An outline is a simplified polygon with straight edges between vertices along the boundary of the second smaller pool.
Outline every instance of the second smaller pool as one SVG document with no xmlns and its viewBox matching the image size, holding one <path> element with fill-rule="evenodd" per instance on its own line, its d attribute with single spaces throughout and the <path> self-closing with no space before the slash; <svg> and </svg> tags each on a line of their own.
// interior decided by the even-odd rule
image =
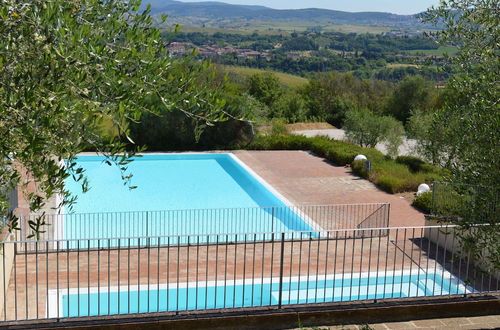
<svg viewBox="0 0 500 330">
<path fill-rule="evenodd" d="M 286 305 L 379 299 L 390 298 L 435 296 L 463 294 L 467 291 L 466 287 L 453 277 L 444 274 L 420 273 L 421 274 L 384 276 L 353 278 L 342 278 L 338 276 L 319 277 L 315 280 L 284 278 L 281 284 L 274 279 L 259 279 L 231 282 L 219 282 L 208 285 L 201 283 L 185 283 L 161 285 L 159 291 L 155 285 L 148 288 L 143 286 L 137 291 L 137 286 L 129 291 L 127 287 L 116 288 L 110 291 L 96 288 L 91 289 L 91 293 L 84 292 L 76 293 L 74 288 L 66 295 L 64 289 L 60 290 L 59 303 L 59 311 L 54 310 L 48 315 L 68 317 L 142 313 L 169 311 L 202 310 L 264 306 L 274 306 L 279 304 Z"/>
</svg>

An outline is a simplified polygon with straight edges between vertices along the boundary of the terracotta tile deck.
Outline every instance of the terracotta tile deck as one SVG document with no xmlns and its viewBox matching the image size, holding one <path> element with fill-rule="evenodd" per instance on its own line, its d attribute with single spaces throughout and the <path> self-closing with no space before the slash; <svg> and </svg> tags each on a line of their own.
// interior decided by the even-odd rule
<svg viewBox="0 0 500 330">
<path fill-rule="evenodd" d="M 121 286 L 145 285 L 153 289 L 155 284 L 243 280 L 250 284 L 254 278 L 257 283 L 262 278 L 277 278 L 280 272 L 281 244 L 269 242 L 257 244 L 240 242 L 236 244 L 164 247 L 143 248 L 139 249 L 125 247 L 113 250 L 69 251 L 40 251 L 38 255 L 32 254 L 18 254 L 15 269 L 10 280 L 5 318 L 10 319 L 20 319 L 45 317 L 47 308 L 47 292 L 60 289 L 60 294 L 65 295 L 67 289 L 103 288 Z M 401 241 L 397 245 L 392 243 L 389 237 L 371 238 L 316 240 L 307 240 L 292 242 L 285 242 L 283 248 L 283 277 L 307 276 L 313 278 L 317 275 L 351 273 L 417 270 L 416 262 L 427 266 L 429 270 L 434 270 L 434 261 L 411 240 Z M 49 303 L 49 307 L 54 314 L 57 305 Z"/>
<path fill-rule="evenodd" d="M 423 214 L 415 209 L 405 200 L 397 196 L 383 192 L 370 182 L 352 174 L 349 168 L 335 165 L 318 156 L 302 151 L 235 151 L 236 156 L 240 159 L 294 204 L 299 205 L 317 205 L 386 202 L 391 204 L 390 226 L 423 226 L 425 221 Z"/>
</svg>

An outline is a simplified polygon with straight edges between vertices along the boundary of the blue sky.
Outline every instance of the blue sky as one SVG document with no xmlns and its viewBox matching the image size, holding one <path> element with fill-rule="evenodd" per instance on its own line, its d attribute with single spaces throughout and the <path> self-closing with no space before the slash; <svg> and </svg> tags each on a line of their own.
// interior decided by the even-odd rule
<svg viewBox="0 0 500 330">
<path fill-rule="evenodd" d="M 314 7 L 355 12 L 364 11 L 373 11 L 388 12 L 400 14 L 413 14 L 421 12 L 430 6 L 439 4 L 439 0 L 211 0 L 235 4 L 256 5 L 264 5 L 272 8 L 283 9 L 309 8 Z M 185 2 L 200 2 L 205 0 L 179 0 Z"/>
</svg>

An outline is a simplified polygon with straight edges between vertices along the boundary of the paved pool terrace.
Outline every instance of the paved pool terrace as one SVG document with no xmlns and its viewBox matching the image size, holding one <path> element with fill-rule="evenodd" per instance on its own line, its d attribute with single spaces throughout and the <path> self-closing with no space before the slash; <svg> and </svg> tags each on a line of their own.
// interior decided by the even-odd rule
<svg viewBox="0 0 500 330">
<path fill-rule="evenodd" d="M 404 199 L 397 195 L 393 195 L 380 190 L 370 182 L 353 174 L 349 167 L 338 166 L 309 152 L 303 151 L 233 151 L 235 155 L 291 202 L 296 205 L 318 205 L 364 203 L 375 203 L 382 202 L 391 204 L 390 221 L 389 225 L 393 227 L 408 226 L 421 226 L 425 224 L 424 214 L 416 210 Z"/>
<path fill-rule="evenodd" d="M 247 245 L 243 243 L 221 246 L 206 245 L 201 247 L 164 247 L 157 249 L 125 249 L 81 252 L 69 251 L 36 255 L 30 254 L 18 255 L 8 289 L 7 319 L 29 317 L 27 318 L 46 317 L 47 292 L 66 288 L 116 286 L 164 283 L 231 280 L 246 278 L 273 278 L 280 272 L 279 263 L 275 260 L 281 253 L 280 244 L 274 245 L 270 242 Z M 391 204 L 390 223 L 392 227 L 425 225 L 424 216 L 398 196 L 383 192 L 367 181 L 352 174 L 349 168 L 335 165 L 306 151 L 233 151 L 235 155 L 294 205 L 307 205 L 384 202 Z M 311 275 L 373 272 L 383 268 L 388 270 L 411 271 L 417 268 L 415 261 L 436 270 L 440 267 L 430 255 L 430 251 L 421 251 L 422 233 L 417 231 L 410 237 L 396 237 L 392 234 L 386 237 L 343 240 L 333 241 L 285 242 L 283 250 L 284 259 L 289 260 L 284 266 L 284 275 Z M 15 306 L 14 300 L 28 302 L 29 310 L 19 303 Z M 26 210 L 26 205 L 21 200 L 20 211 Z M 342 254 L 342 259 L 333 257 Z M 254 255 L 256 261 L 250 262 Z M 210 269 L 204 272 L 208 264 Z M 225 266 L 225 272 L 220 271 Z M 213 266 L 218 265 L 217 271 Z"/>
</svg>

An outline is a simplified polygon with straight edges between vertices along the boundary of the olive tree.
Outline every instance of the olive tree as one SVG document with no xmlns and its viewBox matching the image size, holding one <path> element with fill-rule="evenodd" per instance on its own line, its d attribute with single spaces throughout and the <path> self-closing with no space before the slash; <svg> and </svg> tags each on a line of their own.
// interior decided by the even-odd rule
<svg viewBox="0 0 500 330">
<path fill-rule="evenodd" d="M 442 122 L 435 120 L 440 113 L 439 108 L 435 112 L 426 112 L 419 110 L 412 111 L 411 116 L 407 124 L 407 129 L 409 136 L 417 141 L 413 149 L 416 154 L 432 164 L 444 167 L 449 167 L 455 156 L 456 152 L 456 145 L 451 141 L 449 136 L 451 131 L 455 129 L 454 125 L 451 121 Z"/>
<path fill-rule="evenodd" d="M 500 217 L 498 213 L 498 201 L 500 182 L 500 96 L 500 51 L 499 47 L 500 33 L 500 3 L 496 0 L 441 0 L 440 5 L 430 9 L 422 15 L 423 20 L 441 24 L 445 28 L 431 35 L 440 43 L 456 45 L 459 49 L 458 55 L 448 59 L 457 74 L 451 78 L 446 87 L 453 95 L 447 99 L 443 107 L 434 115 L 430 124 L 433 130 L 442 134 L 441 141 L 445 141 L 446 147 L 453 152 L 447 165 L 451 173 L 451 186 L 474 185 L 480 188 L 474 198 L 469 200 L 467 210 L 456 222 L 463 228 L 464 239 L 475 257 L 480 258 L 489 257 L 491 264 L 500 269 Z M 471 226 L 478 223 L 487 224 L 470 230 Z M 427 148 L 434 148 L 439 145 L 427 144 Z"/>
<path fill-rule="evenodd" d="M 418 110 L 426 112 L 432 105 L 435 93 L 434 88 L 431 83 L 420 76 L 408 76 L 396 86 L 392 95 L 388 103 L 388 107 L 387 111 L 397 119 L 406 124 L 412 111 Z"/>
<path fill-rule="evenodd" d="M 374 148 L 378 143 L 383 142 L 387 145 L 390 156 L 397 156 L 398 150 L 403 141 L 403 137 L 405 133 L 402 123 L 389 116 L 379 116 L 366 109 L 355 109 L 347 112 L 343 128 L 345 130 L 347 138 L 352 142 L 363 147 Z"/>
<path fill-rule="evenodd" d="M 133 144 L 128 135 L 127 122 L 138 121 L 143 112 L 155 113 L 160 108 L 184 113 L 197 123 L 196 128 L 198 136 L 204 126 L 223 119 L 222 102 L 210 89 L 198 86 L 196 76 L 187 65 L 166 55 L 166 41 L 162 40 L 149 9 L 142 10 L 140 1 L 132 0 L 3 0 L 0 4 L 0 184 L 5 191 L 26 182 L 23 178 L 30 177 L 36 184 L 27 195 L 31 211 L 40 211 L 52 195 L 59 193 L 66 197 L 63 203 L 70 204 L 75 201 L 64 188 L 64 180 L 72 178 L 80 182 L 84 191 L 88 188 L 88 181 L 83 170 L 75 161 L 77 153 L 87 150 L 93 150 L 105 156 L 106 164 L 119 166 L 125 184 L 133 188 L 127 166 L 140 147 L 127 148 L 127 144 Z M 43 229 L 43 221 L 41 217 L 29 224 L 35 233 Z M 3 193 L 0 197 L 0 213 L 5 215 L 8 208 L 6 198 Z M 104 127 L 112 128 L 112 134 L 104 134 Z M 18 224 L 13 220 L 11 230 Z"/>
</svg>

